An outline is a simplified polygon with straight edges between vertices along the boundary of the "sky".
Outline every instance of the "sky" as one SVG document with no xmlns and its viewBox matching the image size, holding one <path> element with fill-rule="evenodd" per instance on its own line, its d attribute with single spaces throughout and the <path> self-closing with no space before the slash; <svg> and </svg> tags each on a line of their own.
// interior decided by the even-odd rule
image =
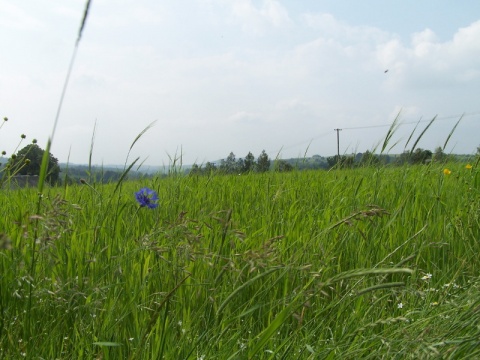
<svg viewBox="0 0 480 360">
<path fill-rule="evenodd" d="M 480 143 L 480 3 L 468 0 L 424 0 L 420 1 L 350 0 L 136 0 L 93 0 L 75 59 L 55 131 L 54 124 L 86 1 L 74 0 L 2 0 L 0 6 L 0 118 L 9 117 L 0 130 L 0 149 L 10 155 L 35 139 L 44 149 L 48 139 L 53 139 L 51 153 L 61 162 L 87 164 L 91 151 L 93 164 L 123 164 L 139 157 L 145 166 L 167 166 L 180 156 L 183 164 L 214 162 L 232 153 L 243 159 L 250 151 L 256 158 L 264 149 L 271 158 L 287 158 L 317 155 L 329 156 L 337 154 L 337 128 L 340 154 L 349 154 L 378 149 L 396 117 L 400 123 L 387 149 L 392 154 L 408 151 L 429 121 L 437 118 L 416 146 L 433 151 L 439 146 L 443 147 L 455 124 L 462 118 L 443 151 L 449 153 L 474 154 Z M 139 134 L 153 122 L 151 127 L 131 146 Z M 414 130 L 413 140 L 406 141 Z"/>
</svg>

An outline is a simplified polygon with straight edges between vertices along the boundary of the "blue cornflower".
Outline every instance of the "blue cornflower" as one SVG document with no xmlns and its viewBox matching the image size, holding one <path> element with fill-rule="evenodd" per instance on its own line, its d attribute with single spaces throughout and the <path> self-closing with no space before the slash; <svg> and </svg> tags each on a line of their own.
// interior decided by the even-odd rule
<svg viewBox="0 0 480 360">
<path fill-rule="evenodd" d="M 135 193 L 135 197 L 137 201 L 140 205 L 142 207 L 147 207 L 151 209 L 158 207 L 158 203 L 156 203 L 159 199 L 157 194 L 155 191 L 145 187 L 146 188 L 142 188 L 137 192 Z"/>
</svg>

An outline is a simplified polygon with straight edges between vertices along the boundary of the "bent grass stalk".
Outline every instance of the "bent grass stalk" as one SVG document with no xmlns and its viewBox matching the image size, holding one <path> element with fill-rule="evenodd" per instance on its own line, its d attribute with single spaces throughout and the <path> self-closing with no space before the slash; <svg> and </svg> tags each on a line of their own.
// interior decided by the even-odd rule
<svg viewBox="0 0 480 360">
<path fill-rule="evenodd" d="M 433 124 L 437 117 L 438 116 L 434 116 L 432 119 L 423 130 L 418 137 L 412 147 L 411 152 L 410 150 L 410 155 L 413 154 L 414 151 L 417 145 L 423 136 L 427 131 L 429 127 Z M 412 134 L 413 136 L 413 133 Z"/>
<path fill-rule="evenodd" d="M 42 201 L 45 182 L 48 170 L 49 157 L 51 146 L 56 130 L 64 98 L 69 81 L 69 79 L 73 69 L 73 65 L 82 35 L 83 30 L 88 16 L 88 12 L 90 5 L 90 0 L 87 0 L 79 31 L 77 37 L 71 59 L 62 90 L 56 114 L 51 135 L 47 142 L 40 168 L 38 187 L 39 196 L 37 201 L 36 214 L 39 214 Z M 28 303 L 25 320 L 26 324 L 24 334 L 25 338 L 29 339 L 31 335 L 30 329 L 31 325 L 32 293 L 34 284 L 36 280 L 36 275 L 35 271 L 36 263 L 36 250 L 37 232 L 35 232 L 31 242 L 30 269 L 30 274 L 31 280 L 29 290 Z M 35 229 L 38 229 L 38 218 L 35 224 Z"/>
</svg>

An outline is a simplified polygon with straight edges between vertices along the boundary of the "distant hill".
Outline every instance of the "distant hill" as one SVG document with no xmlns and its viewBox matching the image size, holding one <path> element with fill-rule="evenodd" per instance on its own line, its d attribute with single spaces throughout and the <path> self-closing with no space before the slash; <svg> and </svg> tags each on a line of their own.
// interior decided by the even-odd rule
<svg viewBox="0 0 480 360">
<path fill-rule="evenodd" d="M 67 163 L 60 163 L 59 165 L 61 170 L 60 177 L 63 181 L 65 179 L 69 182 L 79 182 L 81 178 L 89 181 L 106 183 L 119 180 L 124 172 L 124 165 L 93 166 L 89 167 L 88 165 Z M 129 172 L 127 177 L 131 179 L 146 177 L 150 175 L 145 172 L 136 171 L 133 167 Z"/>
</svg>

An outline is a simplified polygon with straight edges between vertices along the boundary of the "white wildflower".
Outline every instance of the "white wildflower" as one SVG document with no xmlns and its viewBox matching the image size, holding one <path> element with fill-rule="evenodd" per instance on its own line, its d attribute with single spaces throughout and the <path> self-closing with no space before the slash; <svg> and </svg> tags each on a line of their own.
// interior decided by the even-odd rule
<svg viewBox="0 0 480 360">
<path fill-rule="evenodd" d="M 428 273 L 421 278 L 421 279 L 426 281 L 432 278 L 432 274 L 430 273 Z"/>
</svg>

